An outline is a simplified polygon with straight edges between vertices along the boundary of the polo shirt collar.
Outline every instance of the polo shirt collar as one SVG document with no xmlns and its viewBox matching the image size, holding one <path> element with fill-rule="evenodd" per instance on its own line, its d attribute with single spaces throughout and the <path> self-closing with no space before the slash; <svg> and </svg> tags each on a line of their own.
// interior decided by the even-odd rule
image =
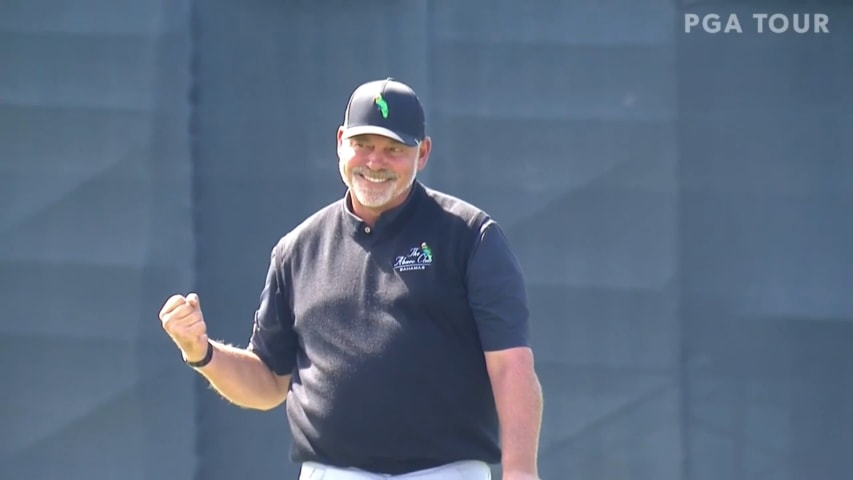
<svg viewBox="0 0 853 480">
<path fill-rule="evenodd" d="M 415 180 L 409 193 L 403 203 L 392 209 L 387 211 L 380 215 L 373 229 L 381 231 L 398 222 L 401 218 L 405 218 L 404 212 L 412 209 L 420 198 L 425 195 L 425 190 L 422 184 L 417 180 Z M 362 232 L 366 226 L 363 220 L 355 214 L 352 209 L 351 198 L 352 192 L 348 189 L 344 197 L 342 204 L 342 212 L 344 217 L 344 221 L 356 232 Z"/>
</svg>

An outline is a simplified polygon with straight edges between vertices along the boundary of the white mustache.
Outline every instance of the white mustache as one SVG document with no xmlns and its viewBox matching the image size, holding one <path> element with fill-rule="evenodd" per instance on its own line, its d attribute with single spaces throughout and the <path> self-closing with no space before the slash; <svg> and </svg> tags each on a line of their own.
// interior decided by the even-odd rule
<svg viewBox="0 0 853 480">
<path fill-rule="evenodd" d="M 385 170 L 373 171 L 366 167 L 358 167 L 353 170 L 353 174 L 363 175 L 375 178 L 388 179 L 395 180 L 396 176 L 392 172 Z"/>
</svg>

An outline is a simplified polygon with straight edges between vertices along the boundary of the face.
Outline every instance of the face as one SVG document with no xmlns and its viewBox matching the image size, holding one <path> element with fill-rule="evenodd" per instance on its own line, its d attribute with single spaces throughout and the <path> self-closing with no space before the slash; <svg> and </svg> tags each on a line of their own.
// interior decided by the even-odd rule
<svg viewBox="0 0 853 480">
<path fill-rule="evenodd" d="M 340 172 L 342 179 L 352 193 L 354 206 L 376 212 L 380 212 L 393 208 L 403 202 L 418 173 L 426 164 L 430 148 L 430 139 L 425 139 L 418 147 L 411 147 L 381 135 L 361 135 L 342 140 L 342 130 L 338 130 L 338 151 Z"/>
</svg>

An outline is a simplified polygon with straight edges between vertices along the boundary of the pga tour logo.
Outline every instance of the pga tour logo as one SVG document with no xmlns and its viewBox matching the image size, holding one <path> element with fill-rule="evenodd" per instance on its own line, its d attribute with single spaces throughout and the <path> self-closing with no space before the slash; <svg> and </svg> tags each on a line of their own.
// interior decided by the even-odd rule
<svg viewBox="0 0 853 480">
<path fill-rule="evenodd" d="M 701 15 L 687 12 L 684 16 L 684 33 L 691 33 L 695 31 L 714 34 L 719 33 L 743 33 L 745 28 L 749 31 L 757 33 L 771 33 L 778 34 L 793 32 L 798 34 L 815 33 L 829 33 L 829 20 L 828 15 L 820 13 L 800 13 L 788 14 L 776 13 L 772 14 L 764 13 L 754 13 L 742 19 L 738 14 L 721 15 L 713 13 Z"/>
</svg>

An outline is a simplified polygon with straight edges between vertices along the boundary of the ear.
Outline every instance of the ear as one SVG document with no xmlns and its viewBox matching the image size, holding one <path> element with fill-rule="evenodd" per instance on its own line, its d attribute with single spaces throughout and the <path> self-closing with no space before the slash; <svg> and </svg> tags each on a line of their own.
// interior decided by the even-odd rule
<svg viewBox="0 0 853 480">
<path fill-rule="evenodd" d="M 341 126 L 337 129 L 336 138 L 336 153 L 337 151 L 339 158 L 340 156 L 340 150 L 343 144 L 342 141 L 342 137 L 344 130 L 345 129 Z"/>
<path fill-rule="evenodd" d="M 431 150 L 431 138 L 426 136 L 419 146 L 417 170 L 419 171 L 426 167 L 429 157 Z"/>
</svg>

